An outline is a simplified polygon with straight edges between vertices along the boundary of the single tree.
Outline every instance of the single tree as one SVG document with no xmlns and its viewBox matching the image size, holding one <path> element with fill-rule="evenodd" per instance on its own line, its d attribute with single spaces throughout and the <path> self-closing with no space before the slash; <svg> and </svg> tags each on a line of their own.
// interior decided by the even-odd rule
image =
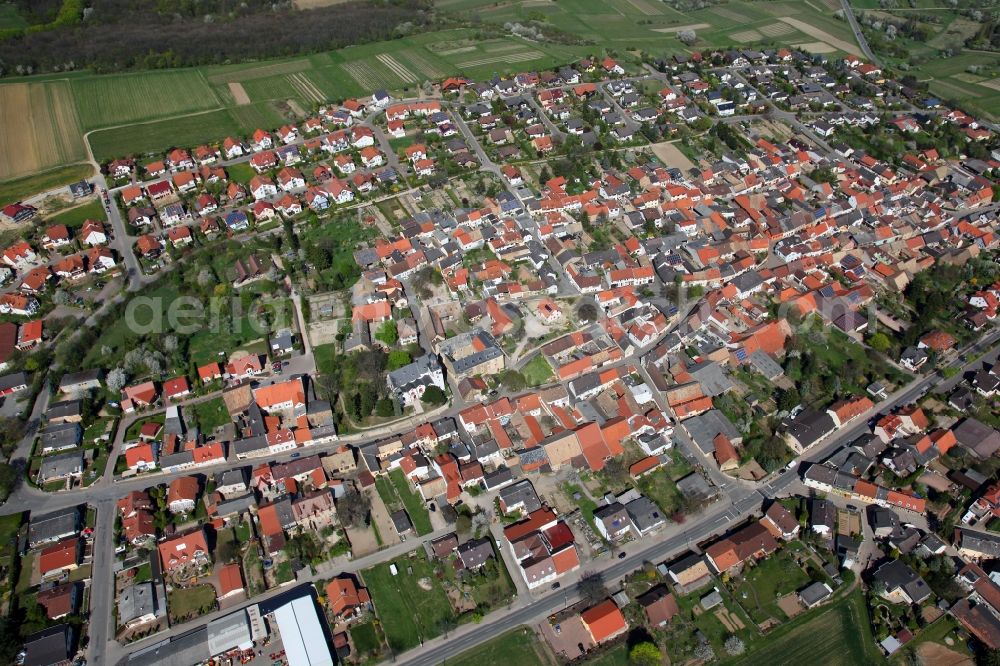
<svg viewBox="0 0 1000 666">
<path fill-rule="evenodd" d="M 662 654 L 659 647 L 654 643 L 650 641 L 644 641 L 636 644 L 632 647 L 629 653 L 629 664 L 632 666 L 659 666 L 662 662 Z"/>
<path fill-rule="evenodd" d="M 442 389 L 435 385 L 431 385 L 426 389 L 421 397 L 421 402 L 430 405 L 444 405 L 447 401 L 447 396 Z"/>
</svg>

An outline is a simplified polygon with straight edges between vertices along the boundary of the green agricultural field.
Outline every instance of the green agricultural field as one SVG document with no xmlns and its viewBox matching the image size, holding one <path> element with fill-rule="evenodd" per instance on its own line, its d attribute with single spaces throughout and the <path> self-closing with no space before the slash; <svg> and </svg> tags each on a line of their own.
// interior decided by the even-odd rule
<svg viewBox="0 0 1000 666">
<path fill-rule="evenodd" d="M 221 110 L 178 118 L 97 131 L 90 135 L 89 140 L 96 159 L 106 161 L 116 157 L 161 152 L 173 146 L 193 146 L 207 142 L 220 141 L 228 135 L 243 135 L 244 129 L 229 110 Z"/>
<path fill-rule="evenodd" d="M 299 75 L 279 75 L 245 81 L 241 85 L 252 102 L 275 100 L 297 99 L 302 101 L 302 94 L 292 85 L 292 77 Z"/>
<path fill-rule="evenodd" d="M 275 128 L 286 122 L 287 118 L 272 103 L 257 103 L 230 108 L 230 112 L 236 123 L 247 134 L 258 128 Z"/>
<path fill-rule="evenodd" d="M 863 594 L 858 588 L 845 597 L 808 613 L 768 634 L 767 638 L 748 645 L 749 651 L 745 658 L 732 662 L 741 666 L 760 666 L 778 664 L 809 664 L 813 666 L 832 666 L 840 664 L 884 664 L 885 660 L 876 645 L 868 625 L 867 610 Z"/>
<path fill-rule="evenodd" d="M 27 27 L 28 23 L 20 14 L 15 6 L 9 3 L 0 4 L 0 30 L 19 29 Z"/>
<path fill-rule="evenodd" d="M 407 556 L 361 571 L 362 579 L 370 594 L 390 648 L 396 653 L 404 652 L 431 638 L 438 636 L 455 625 L 455 614 L 422 547 Z M 397 575 L 393 576 L 389 568 L 392 563 L 397 567 Z"/>
<path fill-rule="evenodd" d="M 194 69 L 80 78 L 73 79 L 71 83 L 82 125 L 85 130 L 143 121 L 218 108 L 219 100 L 201 72 Z"/>
<path fill-rule="evenodd" d="M 548 666 L 551 662 L 538 638 L 529 627 L 520 627 L 469 650 L 461 654 L 456 658 L 447 662 L 451 666 L 484 666 L 488 664 L 510 663 L 519 666 Z"/>
<path fill-rule="evenodd" d="M 46 172 L 0 183 L 0 202 L 5 203 L 19 201 L 31 195 L 75 182 L 93 175 L 93 167 L 88 164 L 75 164 L 57 168 Z"/>
</svg>

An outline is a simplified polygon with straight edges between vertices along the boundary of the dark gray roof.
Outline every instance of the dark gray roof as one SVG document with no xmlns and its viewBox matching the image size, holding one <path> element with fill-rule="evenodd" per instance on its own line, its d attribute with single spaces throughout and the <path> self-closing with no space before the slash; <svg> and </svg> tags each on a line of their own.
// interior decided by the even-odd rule
<svg viewBox="0 0 1000 666">
<path fill-rule="evenodd" d="M 390 515 L 397 533 L 403 534 L 413 529 L 412 523 L 405 509 L 401 509 L 394 512 Z"/>
<path fill-rule="evenodd" d="M 510 506 L 514 506 L 523 503 L 525 511 L 529 513 L 533 512 L 541 508 L 541 503 L 530 481 L 526 479 L 500 490 L 499 496 L 505 505 Z"/>
<path fill-rule="evenodd" d="M 930 588 L 917 573 L 901 560 L 890 560 L 879 567 L 873 577 L 875 581 L 884 583 L 888 592 L 892 592 L 901 588 L 914 603 L 920 603 L 930 596 L 931 592 Z"/>
<path fill-rule="evenodd" d="M 29 543 L 32 547 L 38 544 L 57 540 L 65 536 L 70 536 L 78 531 L 80 517 L 78 507 L 72 507 L 63 510 L 41 515 L 32 515 L 29 522 Z"/>
<path fill-rule="evenodd" d="M 665 519 L 659 507 L 647 497 L 641 497 L 627 503 L 625 507 L 633 523 L 640 532 L 644 532 L 664 523 Z"/>
<path fill-rule="evenodd" d="M 73 640 L 73 630 L 71 626 L 66 624 L 60 624 L 43 630 L 29 636 L 25 641 L 25 650 L 26 654 L 23 662 L 24 666 L 50 666 L 68 661 L 72 655 L 70 651 Z"/>
<path fill-rule="evenodd" d="M 477 568 L 483 564 L 489 559 L 495 556 L 491 540 L 487 537 L 470 540 L 459 546 L 457 550 L 462 562 L 467 569 L 473 569 Z"/>
<path fill-rule="evenodd" d="M 984 459 L 993 455 L 1000 447 L 1000 434 L 996 430 L 972 417 L 965 419 L 952 429 L 958 443 L 978 457 Z"/>
</svg>

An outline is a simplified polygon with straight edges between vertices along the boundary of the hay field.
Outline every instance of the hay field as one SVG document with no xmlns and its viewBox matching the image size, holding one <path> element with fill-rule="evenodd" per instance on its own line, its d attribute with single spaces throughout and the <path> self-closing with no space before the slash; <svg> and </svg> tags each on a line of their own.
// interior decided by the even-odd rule
<svg viewBox="0 0 1000 666">
<path fill-rule="evenodd" d="M 0 85 L 0 180 L 6 180 L 62 165 L 85 160 L 87 156 L 82 137 L 82 133 L 70 86 L 65 80 L 41 83 L 20 83 Z"/>
</svg>

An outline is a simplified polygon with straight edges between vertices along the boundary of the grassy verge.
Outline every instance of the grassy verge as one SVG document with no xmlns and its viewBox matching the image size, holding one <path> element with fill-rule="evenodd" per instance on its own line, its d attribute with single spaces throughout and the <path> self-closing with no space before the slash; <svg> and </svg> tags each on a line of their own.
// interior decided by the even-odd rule
<svg viewBox="0 0 1000 666">
<path fill-rule="evenodd" d="M 546 666 L 551 663 L 537 637 L 529 627 L 520 627 L 465 652 L 449 662 L 450 666 L 482 666 L 486 664 L 496 664 L 509 663 L 521 666 Z"/>
</svg>

